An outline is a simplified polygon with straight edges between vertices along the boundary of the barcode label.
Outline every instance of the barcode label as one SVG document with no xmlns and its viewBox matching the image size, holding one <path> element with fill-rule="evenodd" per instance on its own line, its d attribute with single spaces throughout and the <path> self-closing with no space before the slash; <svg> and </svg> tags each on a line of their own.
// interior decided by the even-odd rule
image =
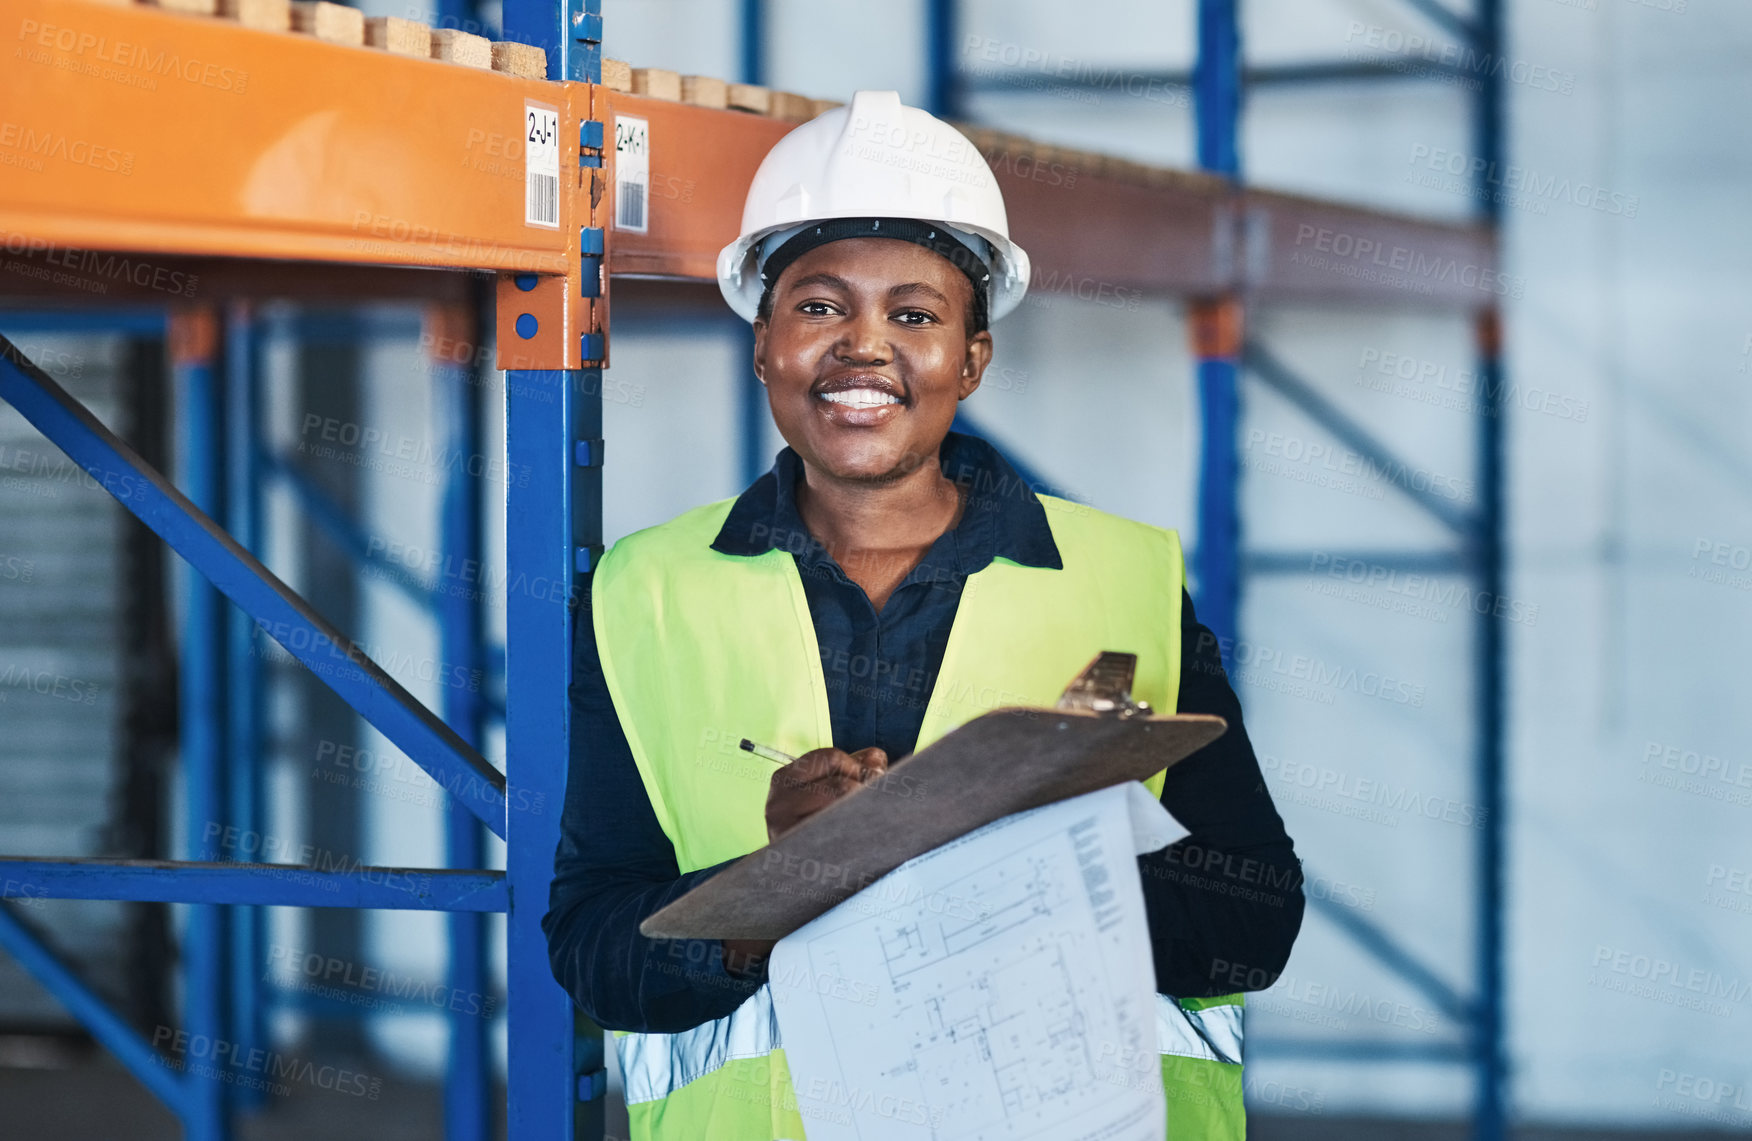
<svg viewBox="0 0 1752 1141">
<path fill-rule="evenodd" d="M 648 120 L 622 116 L 615 120 L 615 227 L 629 232 L 644 233 L 649 229 L 650 136 Z"/>
<path fill-rule="evenodd" d="M 559 225 L 559 118 L 557 109 L 537 103 L 525 103 L 524 145 L 526 185 L 525 224 L 557 229 Z"/>
<path fill-rule="evenodd" d="M 527 175 L 527 185 L 526 224 L 558 227 L 558 179 L 554 176 L 532 172 Z"/>
<path fill-rule="evenodd" d="M 618 188 L 616 226 L 621 229 L 642 232 L 647 231 L 646 214 L 646 186 L 638 183 L 622 183 Z"/>
</svg>

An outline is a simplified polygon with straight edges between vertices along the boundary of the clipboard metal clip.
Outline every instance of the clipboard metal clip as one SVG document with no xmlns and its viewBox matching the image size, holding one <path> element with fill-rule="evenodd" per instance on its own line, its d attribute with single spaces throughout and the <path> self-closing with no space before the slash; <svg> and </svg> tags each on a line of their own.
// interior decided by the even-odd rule
<svg viewBox="0 0 1752 1141">
<path fill-rule="evenodd" d="M 1133 700 L 1130 692 L 1136 666 L 1136 654 L 1128 652 L 1103 651 L 1094 658 L 1063 692 L 1054 707 L 1059 710 L 1084 711 L 1122 719 L 1150 715 L 1153 711 L 1147 702 Z"/>
</svg>

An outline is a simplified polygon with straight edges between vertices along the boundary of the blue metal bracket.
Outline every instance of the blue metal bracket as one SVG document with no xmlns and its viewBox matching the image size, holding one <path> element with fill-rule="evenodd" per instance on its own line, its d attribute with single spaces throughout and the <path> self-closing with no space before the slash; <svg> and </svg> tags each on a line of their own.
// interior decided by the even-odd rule
<svg viewBox="0 0 1752 1141">
<path fill-rule="evenodd" d="M 577 1101 L 582 1102 L 593 1102 L 603 1097 L 607 1089 L 607 1074 L 605 1068 L 577 1075 Z"/>
<path fill-rule="evenodd" d="M 254 619 L 258 627 L 281 644 L 502 838 L 506 829 L 505 777 L 329 623 L 161 475 L 6 340 L 0 337 L 0 395 L 220 590 Z"/>
</svg>

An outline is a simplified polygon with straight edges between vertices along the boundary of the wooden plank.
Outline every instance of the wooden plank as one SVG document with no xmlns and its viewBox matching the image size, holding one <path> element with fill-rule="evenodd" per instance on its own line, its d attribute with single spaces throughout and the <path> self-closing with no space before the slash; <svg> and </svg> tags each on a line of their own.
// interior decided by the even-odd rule
<svg viewBox="0 0 1752 1141">
<path fill-rule="evenodd" d="M 243 26 L 267 31 L 286 32 L 291 30 L 291 9 L 290 0 L 220 0 L 218 14 Z"/>
<path fill-rule="evenodd" d="M 732 109 L 746 111 L 765 116 L 769 114 L 771 103 L 771 90 L 758 85 L 737 83 L 730 83 L 727 88 L 727 106 Z"/>
<path fill-rule="evenodd" d="M 723 80 L 710 77 L 687 75 L 681 77 L 681 100 L 692 105 L 724 110 L 728 105 L 728 84 Z"/>
<path fill-rule="evenodd" d="M 364 46 L 364 16 L 360 9 L 321 0 L 292 0 L 292 30 L 328 42 L 353 46 Z"/>
<path fill-rule="evenodd" d="M 218 15 L 218 0 L 149 0 L 151 5 L 170 11 L 193 14 Z"/>
<path fill-rule="evenodd" d="M 680 74 L 672 70 L 653 68 L 634 68 L 631 73 L 632 93 L 673 102 L 682 101 L 682 87 Z"/>
<path fill-rule="evenodd" d="M 845 105 L 845 101 L 826 99 L 811 99 L 811 118 L 819 116 L 827 111 Z"/>
<path fill-rule="evenodd" d="M 547 67 L 546 52 L 538 46 L 510 41 L 501 41 L 492 43 L 492 70 L 528 79 L 545 79 Z"/>
<path fill-rule="evenodd" d="M 484 37 L 452 28 L 434 29 L 430 37 L 430 50 L 431 58 L 470 67 L 487 70 L 492 68 L 491 42 Z"/>
<path fill-rule="evenodd" d="M 428 58 L 431 50 L 431 28 L 427 24 L 397 17 L 369 17 L 366 22 L 366 45 L 395 54 L 420 58 Z"/>
<path fill-rule="evenodd" d="M 604 57 L 601 63 L 601 85 L 619 93 L 630 93 L 632 89 L 631 68 L 627 62 Z"/>
<path fill-rule="evenodd" d="M 805 96 L 792 92 L 775 90 L 771 92 L 768 113 L 771 117 L 795 121 L 802 121 L 813 117 L 812 100 Z"/>
</svg>

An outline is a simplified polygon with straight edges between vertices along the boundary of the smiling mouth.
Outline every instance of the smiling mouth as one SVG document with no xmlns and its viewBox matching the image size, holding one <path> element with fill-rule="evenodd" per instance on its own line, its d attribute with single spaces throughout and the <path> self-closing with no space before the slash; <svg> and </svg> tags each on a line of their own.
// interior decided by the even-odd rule
<svg viewBox="0 0 1752 1141">
<path fill-rule="evenodd" d="M 904 403 L 901 399 L 893 394 L 876 388 L 851 388 L 818 393 L 819 399 L 835 404 L 855 408 L 867 408 Z"/>
</svg>

